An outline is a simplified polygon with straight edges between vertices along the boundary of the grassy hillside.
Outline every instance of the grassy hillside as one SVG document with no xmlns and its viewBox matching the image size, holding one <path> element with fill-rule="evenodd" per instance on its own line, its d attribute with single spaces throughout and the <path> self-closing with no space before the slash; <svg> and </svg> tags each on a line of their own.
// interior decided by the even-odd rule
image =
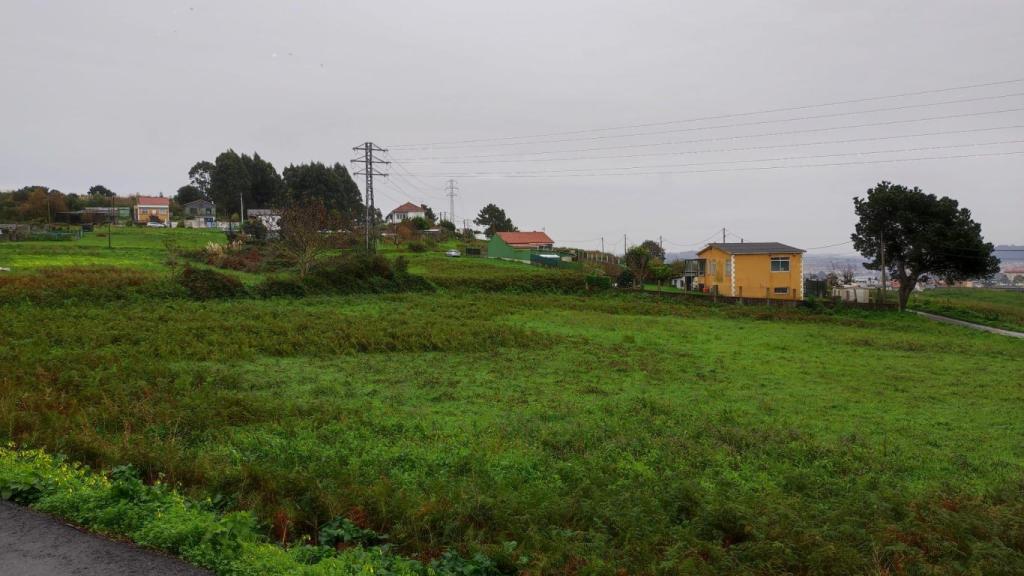
<svg viewBox="0 0 1024 576">
<path fill-rule="evenodd" d="M 310 534 L 338 515 L 388 535 L 397 552 L 414 558 L 435 559 L 447 550 L 487 554 L 507 573 L 552 574 L 1012 574 L 1024 572 L 1024 388 L 1024 342 L 925 321 L 915 316 L 867 312 L 832 313 L 678 302 L 651 295 L 563 295 L 565 274 L 518 264 L 410 253 L 410 269 L 448 288 L 437 293 L 191 301 L 166 293 L 136 292 L 131 298 L 0 302 L 0 436 L 102 466 L 133 462 L 150 479 L 163 478 L 231 509 L 253 509 L 269 534 L 286 523 L 289 535 Z M 74 278 L 129 280 L 133 273 L 73 268 L 66 275 L 34 274 L 34 282 L 62 278 L 56 292 L 73 290 Z"/>
<path fill-rule="evenodd" d="M 941 288 L 913 294 L 910 304 L 911 308 L 935 313 L 959 319 L 1011 330 L 1024 331 L 1024 291 L 971 288 Z"/>
</svg>

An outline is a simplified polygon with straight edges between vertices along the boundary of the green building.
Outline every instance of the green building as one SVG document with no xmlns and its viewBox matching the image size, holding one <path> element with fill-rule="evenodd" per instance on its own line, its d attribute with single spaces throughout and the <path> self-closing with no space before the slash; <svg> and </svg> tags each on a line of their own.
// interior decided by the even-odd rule
<svg viewBox="0 0 1024 576">
<path fill-rule="evenodd" d="M 491 237 L 488 243 L 488 257 L 512 260 L 516 260 L 531 263 L 531 254 L 550 251 L 553 247 L 553 240 L 544 232 L 498 232 Z"/>
</svg>

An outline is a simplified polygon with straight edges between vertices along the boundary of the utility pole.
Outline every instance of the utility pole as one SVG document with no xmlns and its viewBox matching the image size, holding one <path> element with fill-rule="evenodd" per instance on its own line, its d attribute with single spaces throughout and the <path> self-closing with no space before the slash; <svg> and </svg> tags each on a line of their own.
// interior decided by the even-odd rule
<svg viewBox="0 0 1024 576">
<path fill-rule="evenodd" d="M 627 252 L 627 238 L 626 234 L 624 234 L 623 238 L 624 254 L 624 258 Z"/>
<path fill-rule="evenodd" d="M 374 176 L 386 177 L 388 173 L 377 170 L 373 164 L 388 166 L 390 162 L 379 159 L 373 153 L 378 152 L 387 152 L 387 150 L 378 146 L 371 142 L 366 142 L 359 146 L 353 147 L 353 151 L 362 152 L 364 156 L 351 160 L 355 164 L 362 164 L 362 168 L 353 174 L 365 176 L 364 202 L 366 210 L 364 223 L 366 247 L 367 252 L 374 253 L 376 246 L 376 239 L 375 228 L 376 213 L 373 186 L 373 180 Z"/>
<path fill-rule="evenodd" d="M 604 239 L 602 235 L 601 240 L 601 251 L 603 255 L 605 251 L 605 248 Z"/>
<path fill-rule="evenodd" d="M 455 197 L 458 190 L 455 180 L 449 178 L 446 189 L 450 204 L 450 210 L 449 212 L 450 220 L 454 226 L 455 223 Z"/>
<path fill-rule="evenodd" d="M 663 243 L 663 239 L 661 235 L 659 235 L 659 248 L 661 249 L 662 253 L 664 252 Z"/>
<path fill-rule="evenodd" d="M 114 216 L 114 195 L 111 195 L 110 200 L 110 211 L 108 214 L 108 235 L 107 233 L 108 241 L 108 249 L 112 249 L 111 230 L 111 222 Z"/>
<path fill-rule="evenodd" d="M 726 228 L 723 227 L 722 230 L 722 243 L 724 244 L 726 241 Z"/>
</svg>

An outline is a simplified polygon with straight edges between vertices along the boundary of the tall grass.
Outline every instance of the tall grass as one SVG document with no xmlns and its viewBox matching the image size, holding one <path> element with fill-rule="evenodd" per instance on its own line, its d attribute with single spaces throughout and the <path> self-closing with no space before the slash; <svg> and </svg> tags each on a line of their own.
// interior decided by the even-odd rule
<svg viewBox="0 0 1024 576">
<path fill-rule="evenodd" d="M 1018 342 L 905 317 L 863 312 L 828 314 L 746 307 L 715 307 L 635 297 L 466 292 L 194 302 L 177 298 L 0 306 L 0 435 L 102 466 L 133 462 L 150 482 L 160 478 L 288 527 L 291 535 L 316 535 L 330 519 L 347 516 L 388 535 L 398 551 L 420 559 L 438 558 L 446 550 L 485 554 L 512 568 L 522 559 L 531 574 L 681 574 L 1020 573 L 1024 568 L 1024 412 L 1019 377 L 1024 371 L 1024 347 Z"/>
</svg>

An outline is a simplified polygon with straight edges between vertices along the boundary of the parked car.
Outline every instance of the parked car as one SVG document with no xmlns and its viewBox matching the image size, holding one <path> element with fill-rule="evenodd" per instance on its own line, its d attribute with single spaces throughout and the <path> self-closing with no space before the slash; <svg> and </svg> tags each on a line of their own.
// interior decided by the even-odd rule
<svg viewBox="0 0 1024 576">
<path fill-rule="evenodd" d="M 149 227 L 157 227 L 162 228 L 166 226 L 163 223 L 150 221 L 152 222 L 148 222 L 146 226 Z"/>
<path fill-rule="evenodd" d="M 457 257 L 461 256 L 460 250 L 452 249 L 445 252 L 446 256 L 451 257 Z"/>
</svg>

